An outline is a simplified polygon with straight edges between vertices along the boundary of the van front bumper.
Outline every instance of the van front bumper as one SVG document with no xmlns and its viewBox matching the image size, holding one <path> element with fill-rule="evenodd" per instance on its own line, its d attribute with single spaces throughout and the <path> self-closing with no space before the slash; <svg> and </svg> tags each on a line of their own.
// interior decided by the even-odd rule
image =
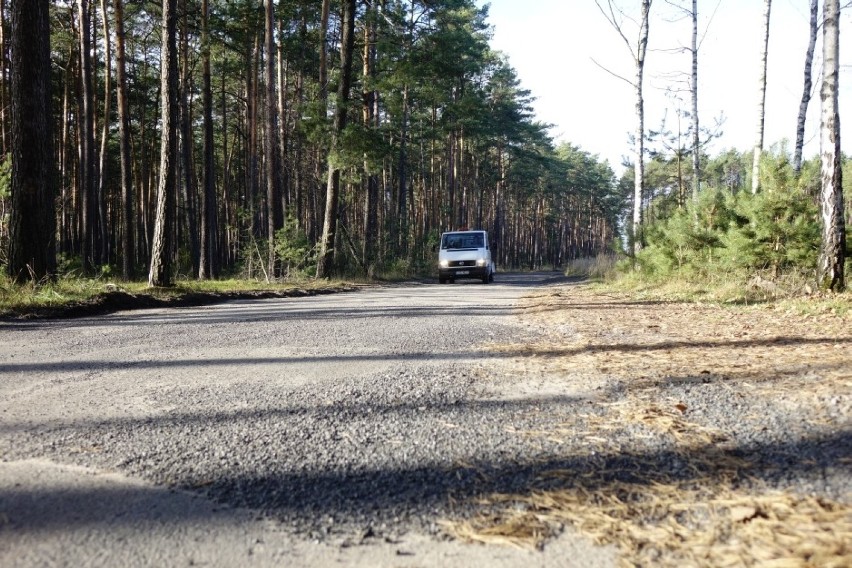
<svg viewBox="0 0 852 568">
<path fill-rule="evenodd" d="M 439 278 L 443 280 L 446 279 L 455 279 L 470 278 L 481 279 L 488 276 L 488 266 L 464 266 L 462 267 L 457 267 L 439 268 Z"/>
</svg>

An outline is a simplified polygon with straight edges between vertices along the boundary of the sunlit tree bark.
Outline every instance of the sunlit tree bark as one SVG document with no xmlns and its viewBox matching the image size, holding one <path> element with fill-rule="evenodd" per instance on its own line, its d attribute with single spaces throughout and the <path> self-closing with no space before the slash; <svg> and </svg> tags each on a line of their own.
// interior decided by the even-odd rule
<svg viewBox="0 0 852 568">
<path fill-rule="evenodd" d="M 378 93 L 372 86 L 375 76 L 375 67 L 377 54 L 376 43 L 376 21 L 379 11 L 378 1 L 373 0 L 369 7 L 367 18 L 364 27 L 363 74 L 365 87 L 362 94 L 362 116 L 365 127 L 369 129 L 378 126 Z M 365 265 L 371 267 L 376 257 L 376 244 L 378 240 L 378 200 L 379 180 L 375 172 L 371 171 L 371 165 L 365 155 L 365 181 L 366 185 L 364 209 L 364 224 L 363 228 L 364 238 L 362 253 Z"/>
<path fill-rule="evenodd" d="M 80 65 L 80 82 L 81 88 L 79 124 L 80 132 L 80 185 L 81 217 L 80 221 L 83 268 L 85 272 L 90 272 L 96 261 L 95 225 L 97 208 L 95 199 L 96 183 L 95 120 L 94 101 L 91 54 L 90 0 L 78 0 L 77 8 L 78 18 L 78 34 Z"/>
<path fill-rule="evenodd" d="M 807 111 L 812 94 L 813 83 L 812 82 L 812 64 L 818 32 L 818 0 L 811 0 L 810 11 L 809 42 L 805 57 L 803 90 L 797 122 L 796 137 L 793 160 L 793 165 L 794 171 L 798 174 L 801 169 Z"/>
<path fill-rule="evenodd" d="M 340 168 L 334 161 L 338 158 L 333 154 L 340 150 L 341 137 L 347 122 L 347 110 L 351 86 L 354 44 L 354 24 L 356 8 L 356 0 L 344 0 L 343 5 L 343 28 L 341 42 L 341 75 L 338 87 L 333 129 L 332 154 L 329 160 L 326 207 L 316 273 L 317 278 L 326 278 L 331 275 L 335 240 L 337 227 L 340 186 Z"/>
<path fill-rule="evenodd" d="M 824 288 L 842 292 L 845 286 L 844 264 L 846 255 L 845 246 L 846 235 L 845 231 L 841 159 L 841 147 L 838 96 L 839 62 L 839 27 L 840 9 L 839 0 L 824 0 L 823 7 L 823 81 L 821 91 L 822 114 L 821 121 L 821 193 L 822 245 L 819 263 L 819 272 L 821 284 Z"/>
<path fill-rule="evenodd" d="M 173 248 L 174 244 L 173 231 L 176 198 L 177 162 L 178 89 L 177 82 L 178 75 L 176 31 L 177 27 L 176 0 L 163 0 L 162 5 L 161 89 L 161 121 L 162 125 L 160 151 L 160 168 L 157 192 L 156 215 L 148 283 L 152 288 L 173 285 Z"/>
<path fill-rule="evenodd" d="M 201 202 L 200 250 L 199 265 L 199 279 L 213 278 L 216 274 L 216 209 L 213 122 L 213 101 L 211 80 L 209 18 L 209 0 L 202 0 L 201 9 L 201 35 L 203 119 L 203 186 Z"/>
<path fill-rule="evenodd" d="M 698 109 L 698 13 L 697 0 L 692 0 L 691 21 L 692 19 L 692 36 L 691 51 L 692 61 L 691 84 L 692 124 L 692 159 L 693 173 L 692 192 L 693 200 L 697 201 L 700 190 L 700 156 L 701 152 L 700 141 L 700 129 Z"/>
<path fill-rule="evenodd" d="M 181 0 L 179 12 L 180 16 L 179 64 L 180 70 L 179 105 L 179 141 L 180 171 L 183 183 L 179 184 L 181 197 L 179 210 L 183 213 L 180 225 L 186 229 L 177 231 L 183 234 L 188 242 L 189 253 L 193 273 L 198 271 L 200 253 L 198 221 L 198 188 L 194 156 L 194 133 L 192 112 L 190 106 L 190 100 L 193 95 L 193 82 L 190 59 L 190 19 L 188 0 Z"/>
<path fill-rule="evenodd" d="M 636 50 L 635 64 L 636 64 L 635 92 L 636 101 L 635 106 L 636 118 L 635 165 L 633 227 L 634 242 L 633 247 L 634 257 L 643 247 L 642 233 L 642 201 L 644 194 L 644 138 L 645 134 L 644 119 L 644 109 L 643 86 L 645 61 L 647 50 L 649 30 L 649 20 L 651 0 L 642 0 L 639 38 Z"/>
<path fill-rule="evenodd" d="M 114 0 L 114 10 L 116 41 L 117 100 L 119 127 L 119 140 L 121 167 L 121 228 L 122 274 L 125 280 L 129 280 L 133 276 L 135 262 L 134 241 L 135 226 L 133 214 L 132 166 L 131 145 L 131 129 L 128 103 L 125 44 L 125 36 L 123 0 Z"/>
<path fill-rule="evenodd" d="M 757 193 L 760 188 L 760 161 L 762 153 L 764 141 L 765 107 L 767 76 L 768 48 L 770 29 L 771 0 L 764 0 L 763 21 L 763 38 L 761 56 L 761 71 L 759 79 L 758 90 L 757 123 L 755 143 L 753 153 L 752 178 L 752 193 Z"/>
<path fill-rule="evenodd" d="M 265 57 L 264 64 L 265 98 L 264 155 L 266 166 L 268 265 L 267 273 L 269 278 L 274 278 L 276 274 L 275 233 L 282 225 L 280 203 L 281 201 L 278 140 L 279 140 L 277 102 L 275 90 L 275 61 L 276 51 L 274 37 L 274 19 L 273 0 L 265 0 L 265 40 L 264 45 Z"/>
<path fill-rule="evenodd" d="M 105 57 L 103 79 L 104 83 L 103 114 L 97 170 L 96 204 L 98 219 L 98 257 L 101 263 L 108 264 L 111 260 L 111 250 L 108 232 L 109 224 L 107 217 L 106 198 L 106 190 L 108 155 L 108 144 L 111 121 L 112 85 L 112 57 L 111 34 L 107 6 L 107 0 L 101 0 L 102 23 L 104 52 Z"/>
</svg>

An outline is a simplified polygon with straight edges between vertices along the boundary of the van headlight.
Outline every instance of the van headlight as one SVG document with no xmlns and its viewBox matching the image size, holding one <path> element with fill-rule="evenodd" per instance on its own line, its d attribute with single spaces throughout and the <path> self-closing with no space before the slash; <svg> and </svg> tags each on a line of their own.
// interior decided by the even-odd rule
<svg viewBox="0 0 852 568">
<path fill-rule="evenodd" d="M 482 267 L 484 267 L 486 264 L 486 259 L 482 258 L 481 259 L 477 259 L 477 266 Z"/>
<path fill-rule="evenodd" d="M 448 260 L 440 260 L 439 262 L 439 266 L 442 268 L 446 268 L 450 265 L 449 264 Z"/>
</svg>

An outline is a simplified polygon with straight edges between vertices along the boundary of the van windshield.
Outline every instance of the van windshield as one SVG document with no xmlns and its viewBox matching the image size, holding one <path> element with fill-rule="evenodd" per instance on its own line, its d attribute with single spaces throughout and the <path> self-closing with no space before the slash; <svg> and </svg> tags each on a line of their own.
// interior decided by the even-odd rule
<svg viewBox="0 0 852 568">
<path fill-rule="evenodd" d="M 484 237 L 483 233 L 448 233 L 443 236 L 441 247 L 443 249 L 475 249 L 484 247 Z"/>
</svg>

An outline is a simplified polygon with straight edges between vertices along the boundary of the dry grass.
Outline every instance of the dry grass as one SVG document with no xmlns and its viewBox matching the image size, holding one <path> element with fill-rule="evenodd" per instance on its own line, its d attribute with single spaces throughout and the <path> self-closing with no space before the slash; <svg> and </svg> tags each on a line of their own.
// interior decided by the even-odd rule
<svg viewBox="0 0 852 568">
<path fill-rule="evenodd" d="M 636 301 L 622 294 L 598 294 L 582 287 L 555 291 L 529 298 L 525 310 L 528 318 L 551 331 L 550 340 L 524 346 L 529 355 L 546 362 L 548 372 L 597 375 L 623 379 L 636 388 L 646 387 L 654 382 L 703 377 L 716 380 L 744 380 L 756 389 L 765 388 L 775 391 L 787 379 L 797 382 L 807 376 L 810 393 L 852 394 L 852 359 L 848 352 L 852 339 L 852 319 L 848 314 L 838 315 L 829 304 L 804 313 L 800 304 L 773 304 L 737 307 L 676 302 Z"/>
<path fill-rule="evenodd" d="M 586 488 L 581 483 L 568 490 L 532 492 L 524 495 L 493 495 L 484 505 L 505 505 L 501 512 L 482 515 L 472 520 L 445 524 L 445 528 L 455 536 L 466 541 L 519 546 L 538 547 L 558 531 L 561 524 L 567 524 L 601 544 L 617 543 L 625 565 L 712 566 L 844 567 L 852 565 L 852 517 L 848 508 L 828 501 L 776 492 L 749 495 L 709 479 L 704 487 L 662 483 L 646 484 L 614 483 L 604 488 Z"/>
<path fill-rule="evenodd" d="M 776 276 L 769 271 L 762 273 L 712 273 L 701 276 L 677 274 L 655 277 L 647 273 L 629 271 L 612 271 L 605 274 L 606 289 L 648 300 L 663 299 L 690 302 L 702 301 L 733 305 L 761 304 L 770 301 L 777 304 L 791 304 L 833 306 L 841 313 L 848 313 L 852 305 L 852 290 L 841 293 L 820 290 L 811 276 L 798 273 L 787 273 Z"/>
<path fill-rule="evenodd" d="M 608 275 L 612 273 L 618 261 L 618 256 L 611 254 L 599 254 L 594 257 L 586 257 L 573 260 L 568 263 L 565 272 L 565 276 L 582 276 L 597 280 L 603 279 Z"/>
<path fill-rule="evenodd" d="M 484 512 L 475 518 L 444 523 L 447 533 L 468 541 L 539 547 L 566 525 L 600 543 L 619 546 L 623 565 L 823 567 L 852 566 L 852 506 L 848 503 L 777 490 L 750 476 L 751 462 L 729 451 L 728 435 L 720 428 L 692 420 L 688 401 L 670 398 L 662 387 L 673 383 L 710 381 L 729 389 L 731 397 L 763 397 L 794 409 L 815 408 L 825 400 L 852 397 L 852 335 L 848 312 L 818 305 L 805 309 L 787 304 L 729 307 L 708 304 L 638 301 L 621 294 L 602 294 L 584 286 L 552 290 L 528 299 L 523 308 L 526 321 L 548 331 L 546 339 L 533 345 L 502 345 L 494 348 L 518 353 L 511 371 L 587 382 L 590 386 L 615 383 L 624 387 L 618 400 L 596 400 L 593 412 L 578 415 L 542 431 L 517 433 L 521 435 L 565 441 L 573 456 L 594 464 L 589 455 L 624 455 L 617 433 L 626 426 L 661 443 L 688 469 L 688 475 L 670 475 L 640 453 L 632 456 L 630 477 L 592 467 L 546 472 L 527 493 L 491 495 L 481 501 Z M 812 418 L 816 424 L 822 419 L 817 411 Z"/>
</svg>

